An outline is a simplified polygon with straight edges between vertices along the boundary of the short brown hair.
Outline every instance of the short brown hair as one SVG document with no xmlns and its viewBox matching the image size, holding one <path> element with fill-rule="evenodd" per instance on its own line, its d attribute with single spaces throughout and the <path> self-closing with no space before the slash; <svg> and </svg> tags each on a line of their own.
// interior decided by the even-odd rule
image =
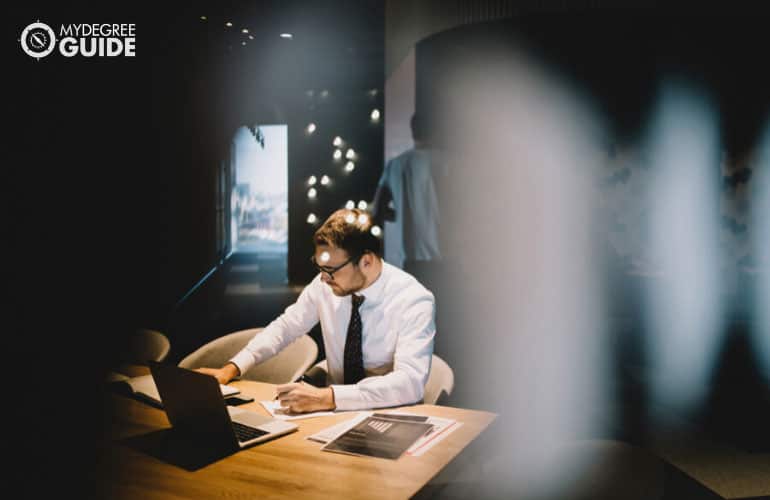
<svg viewBox="0 0 770 500">
<path fill-rule="evenodd" d="M 356 260 L 368 252 L 373 253 L 382 258 L 382 243 L 380 238 L 372 233 L 373 222 L 370 214 L 364 210 L 356 209 L 340 209 L 333 213 L 314 234 L 314 245 L 324 245 L 333 246 L 345 250 L 349 256 Z"/>
</svg>

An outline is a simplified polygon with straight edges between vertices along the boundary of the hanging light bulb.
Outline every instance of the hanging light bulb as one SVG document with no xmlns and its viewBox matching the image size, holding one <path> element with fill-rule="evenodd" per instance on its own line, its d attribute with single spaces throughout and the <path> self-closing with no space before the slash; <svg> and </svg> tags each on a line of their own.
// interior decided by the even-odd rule
<svg viewBox="0 0 770 500">
<path fill-rule="evenodd" d="M 358 217 L 358 223 L 362 225 L 364 225 L 368 222 L 369 218 L 367 214 L 363 213 L 365 214 L 360 214 Z"/>
<path fill-rule="evenodd" d="M 356 219 L 356 217 L 354 213 L 351 212 L 347 214 L 345 218 L 345 221 L 350 224 L 354 223 Z"/>
<path fill-rule="evenodd" d="M 373 109 L 370 115 L 371 121 L 376 122 L 378 122 L 380 118 L 380 111 L 377 109 Z"/>
<path fill-rule="evenodd" d="M 316 130 L 316 124 L 311 122 L 312 123 L 309 123 L 306 129 L 307 133 L 310 134 L 314 133 Z"/>
<path fill-rule="evenodd" d="M 361 210 L 366 210 L 368 205 L 366 201 L 362 200 L 360 200 L 358 204 L 358 208 Z"/>
<path fill-rule="evenodd" d="M 314 224 L 317 222 L 317 218 L 315 214 L 311 213 L 310 213 L 307 218 L 307 222 L 310 224 Z"/>
<path fill-rule="evenodd" d="M 317 180 L 315 175 L 311 175 L 308 180 L 308 185 L 312 186 L 316 184 Z"/>
<path fill-rule="evenodd" d="M 349 148 L 346 153 L 346 155 L 345 155 L 347 159 L 351 159 L 351 160 L 355 158 L 355 151 L 351 148 Z"/>
<path fill-rule="evenodd" d="M 341 159 L 342 155 L 342 153 L 340 149 L 336 149 L 333 154 L 333 158 L 336 160 L 337 160 Z"/>
<path fill-rule="evenodd" d="M 353 171 L 355 167 L 355 163 L 353 161 L 349 161 L 345 164 L 345 168 L 344 166 L 346 172 L 351 172 Z"/>
<path fill-rule="evenodd" d="M 355 202 L 352 200 L 348 200 L 345 205 L 345 208 L 349 210 L 351 210 L 355 208 Z"/>
<path fill-rule="evenodd" d="M 342 144 L 342 140 L 340 136 L 336 136 L 333 141 L 333 145 L 336 147 L 338 147 Z"/>
<path fill-rule="evenodd" d="M 371 227 L 371 234 L 375 236 L 375 237 L 379 237 L 382 233 L 381 229 L 379 226 L 375 225 Z"/>
<path fill-rule="evenodd" d="M 330 179 L 327 175 L 323 175 L 320 182 L 321 182 L 322 185 L 327 185 L 330 183 Z"/>
<path fill-rule="evenodd" d="M 307 193 L 308 198 L 313 199 L 315 199 L 317 195 L 317 190 L 314 188 L 310 188 Z"/>
</svg>

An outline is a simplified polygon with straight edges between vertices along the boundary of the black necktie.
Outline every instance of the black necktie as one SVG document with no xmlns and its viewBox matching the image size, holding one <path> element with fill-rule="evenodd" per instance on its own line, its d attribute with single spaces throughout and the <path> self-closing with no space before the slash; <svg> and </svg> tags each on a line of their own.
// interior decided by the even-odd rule
<svg viewBox="0 0 770 500">
<path fill-rule="evenodd" d="M 365 297 L 352 294 L 352 307 L 351 316 L 348 328 L 344 352 L 344 364 L 343 371 L 345 384 L 354 384 L 366 377 L 363 365 L 362 342 L 362 324 L 359 312 L 359 307 L 364 301 Z"/>
</svg>

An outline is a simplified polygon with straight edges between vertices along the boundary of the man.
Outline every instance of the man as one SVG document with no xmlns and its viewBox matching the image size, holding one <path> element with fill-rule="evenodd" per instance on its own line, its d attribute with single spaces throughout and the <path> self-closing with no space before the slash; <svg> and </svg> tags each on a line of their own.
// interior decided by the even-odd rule
<svg viewBox="0 0 770 500">
<path fill-rule="evenodd" d="M 409 271 L 411 265 L 442 260 L 442 247 L 440 239 L 439 194 L 446 186 L 448 173 L 446 163 L 439 151 L 432 146 L 425 121 L 420 115 L 413 114 L 410 123 L 414 146 L 387 162 L 379 181 L 373 202 L 373 215 L 378 222 L 385 221 L 385 258 L 396 266 Z"/>
<path fill-rule="evenodd" d="M 327 359 L 329 387 L 317 387 L 303 382 L 278 385 L 277 390 L 281 405 L 293 412 L 307 412 L 338 409 L 353 410 L 410 404 L 421 400 L 429 373 L 435 332 L 434 319 L 434 297 L 415 278 L 381 259 L 381 240 L 371 233 L 372 222 L 365 212 L 356 209 L 337 211 L 330 216 L 314 235 L 315 251 L 312 260 L 319 273 L 302 292 L 295 304 L 289 306 L 281 316 L 272 322 L 229 362 L 219 369 L 202 368 L 198 371 L 215 376 L 219 382 L 225 384 L 254 365 L 273 356 L 320 321 Z"/>
</svg>

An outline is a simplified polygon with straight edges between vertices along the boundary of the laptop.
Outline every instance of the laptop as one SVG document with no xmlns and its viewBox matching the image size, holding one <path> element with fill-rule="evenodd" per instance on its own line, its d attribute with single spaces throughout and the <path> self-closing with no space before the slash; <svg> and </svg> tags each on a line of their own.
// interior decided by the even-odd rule
<svg viewBox="0 0 770 500">
<path fill-rule="evenodd" d="M 214 377 L 173 365 L 150 361 L 150 370 L 158 390 L 164 409 L 173 428 L 199 441 L 206 441 L 206 446 L 215 446 L 236 451 L 289 433 L 298 429 L 296 424 L 242 409 L 226 405 L 218 382 Z"/>
</svg>

